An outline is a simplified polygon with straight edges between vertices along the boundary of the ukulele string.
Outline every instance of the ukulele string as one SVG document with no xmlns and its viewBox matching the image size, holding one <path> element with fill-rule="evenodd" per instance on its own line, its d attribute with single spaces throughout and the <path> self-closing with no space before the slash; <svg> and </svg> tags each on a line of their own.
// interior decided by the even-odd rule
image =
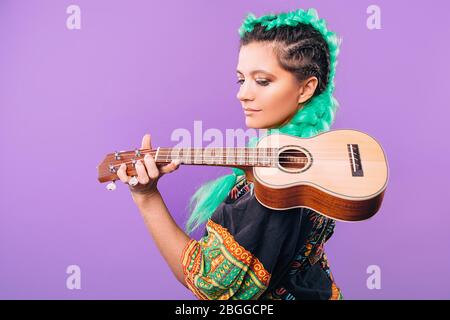
<svg viewBox="0 0 450 320">
<path fill-rule="evenodd" d="M 293 158 L 298 160 L 301 159 L 306 161 L 276 161 L 281 164 L 294 163 L 308 163 L 307 158 L 304 157 L 286 156 L 286 154 L 292 155 L 296 155 L 300 154 L 304 155 L 304 153 L 299 151 L 292 151 L 290 152 L 285 152 L 279 156 L 264 156 L 264 154 L 258 153 L 248 154 L 248 156 L 242 155 L 236 155 L 226 156 L 224 160 L 232 159 L 236 159 L 238 160 L 243 158 L 252 161 L 261 162 L 258 164 L 253 164 L 239 163 L 235 165 L 246 165 L 250 166 L 271 167 L 275 167 L 271 164 L 266 165 L 264 161 L 279 160 L 283 160 Z M 223 155 L 205 156 L 198 156 L 202 161 L 202 163 L 191 163 L 184 162 L 184 156 L 175 159 L 178 159 L 182 161 L 180 164 L 186 164 L 191 165 L 200 164 L 204 164 L 203 161 L 209 161 L 213 162 L 213 160 L 223 159 Z M 141 154 L 151 154 L 153 153 L 158 154 L 158 157 L 163 156 L 167 157 L 172 154 L 172 150 L 170 153 L 165 153 L 165 151 L 150 150 L 147 152 L 141 148 Z M 317 158 L 316 156 L 315 159 L 319 159 L 321 161 L 344 161 L 346 162 L 350 159 Z M 132 160 L 113 165 L 113 167 L 119 166 L 123 163 L 125 164 L 129 164 L 133 163 L 133 158 Z M 189 158 L 194 158 L 195 162 L 195 153 L 189 153 Z M 353 155 L 355 160 L 360 160 L 357 155 Z M 167 163 L 171 162 L 173 159 L 166 159 Z M 136 162 L 144 159 L 135 159 Z M 263 158 L 258 161 L 259 160 L 255 158 Z M 209 164 L 215 164 L 213 163 L 206 163 Z M 219 164 L 223 164 L 221 161 Z"/>
<path fill-rule="evenodd" d="M 180 156 L 180 154 L 176 152 L 172 151 L 161 151 L 151 150 L 147 152 L 145 151 L 141 151 L 140 154 L 151 154 L 154 158 L 158 153 L 158 157 L 163 156 L 167 157 L 169 155 Z M 271 154 L 270 157 L 278 157 L 272 153 L 261 151 L 259 152 L 255 152 L 247 153 L 247 157 L 263 157 L 267 155 Z M 282 151 L 279 156 L 289 155 L 294 154 L 292 155 L 304 154 L 306 153 L 296 150 L 291 151 Z M 345 151 L 339 152 L 334 152 L 315 152 L 314 155 L 340 155 Z M 246 157 L 245 153 L 237 153 L 234 156 L 232 152 L 223 152 L 222 155 L 227 153 L 227 157 L 231 158 L 232 157 Z M 183 154 L 181 157 L 187 156 L 185 155 L 194 156 L 200 154 L 204 154 L 204 152 L 198 152 L 196 153 L 190 152 L 186 154 Z M 207 157 L 221 157 L 220 153 L 215 155 L 208 154 Z M 128 152 L 124 153 L 120 153 L 120 155 L 127 155 Z M 353 157 L 357 157 L 355 153 Z M 181 150 L 183 149 L 178 149 Z M 130 154 L 131 156 L 131 151 Z"/>
<path fill-rule="evenodd" d="M 184 151 L 189 150 L 190 153 L 193 149 L 195 152 L 206 152 L 210 150 L 212 151 L 217 149 L 222 150 L 226 150 L 222 153 L 235 153 L 235 151 L 241 153 L 245 153 L 244 149 L 245 150 L 249 150 L 249 153 L 255 153 L 260 152 L 265 153 L 263 152 L 273 151 L 277 152 L 280 148 L 267 148 L 261 147 L 263 148 L 241 148 L 243 149 L 237 148 L 197 148 L 199 149 L 193 148 L 169 148 L 165 150 L 161 148 L 158 153 L 169 153 Z M 319 150 L 316 154 L 327 153 L 335 153 L 338 151 L 344 152 L 343 148 L 328 148 L 324 151 Z M 141 153 L 145 154 L 150 153 L 157 153 L 158 151 L 156 148 L 151 150 L 147 149 L 140 149 Z M 282 153 L 302 152 L 298 150 L 287 150 Z M 134 151 L 125 151 L 120 154 L 127 154 L 134 153 Z M 373 146 L 368 148 L 364 148 L 364 150 L 374 150 Z M 233 151 L 227 151 L 229 150 L 235 150 Z"/>
<path fill-rule="evenodd" d="M 258 167 L 277 167 L 271 163 L 267 164 L 260 160 L 258 164 L 236 163 L 229 166 L 238 166 L 240 165 Z M 178 159 L 182 161 L 180 164 L 191 165 L 203 165 L 207 164 L 211 165 L 216 163 L 205 163 L 203 161 L 214 160 L 218 159 L 213 157 L 207 159 L 203 158 L 201 163 L 190 163 L 184 162 L 183 163 L 183 159 Z M 277 164 L 307 164 L 309 161 L 276 161 Z M 338 162 L 338 161 L 342 162 L 343 161 L 348 163 L 349 159 L 320 159 L 320 161 L 333 161 Z M 112 165 L 113 168 L 118 167 L 122 164 L 132 164 L 133 160 L 127 161 Z M 279 157 L 277 158 L 265 158 L 265 160 L 270 160 L 284 158 L 289 158 L 287 157 Z M 216 164 L 219 166 L 223 166 L 225 163 L 221 162 Z M 173 160 L 168 161 L 164 164 L 168 164 Z M 256 159 L 248 159 L 250 160 L 254 160 L 258 162 Z M 143 159 L 138 159 L 137 161 Z M 157 161 L 160 162 L 162 161 Z M 161 163 L 156 163 L 159 164 Z"/>
</svg>

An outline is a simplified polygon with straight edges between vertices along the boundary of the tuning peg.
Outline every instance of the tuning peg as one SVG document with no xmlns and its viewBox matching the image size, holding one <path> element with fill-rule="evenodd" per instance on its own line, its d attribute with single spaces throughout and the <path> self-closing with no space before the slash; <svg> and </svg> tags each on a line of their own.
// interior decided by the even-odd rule
<svg viewBox="0 0 450 320">
<path fill-rule="evenodd" d="M 106 189 L 110 191 L 114 191 L 117 187 L 114 180 L 112 182 L 108 183 L 108 186 L 107 184 Z"/>
<path fill-rule="evenodd" d="M 135 156 L 137 157 L 141 157 L 141 151 L 139 149 L 135 149 Z"/>
</svg>

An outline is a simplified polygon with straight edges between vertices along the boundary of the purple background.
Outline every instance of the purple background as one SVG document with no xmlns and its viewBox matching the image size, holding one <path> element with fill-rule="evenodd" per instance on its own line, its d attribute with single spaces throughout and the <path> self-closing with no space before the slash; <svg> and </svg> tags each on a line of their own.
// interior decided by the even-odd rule
<svg viewBox="0 0 450 320">
<path fill-rule="evenodd" d="M 450 262 L 448 245 L 450 241 L 450 211 L 444 202 L 450 197 L 448 124 L 450 93 L 448 82 L 450 47 L 448 40 L 450 7 L 447 1 L 211 1 L 207 0 L 183 1 L 12 1 L 0 0 L 0 168 L 0 298 L 61 299 L 194 299 L 193 295 L 175 279 L 156 247 L 126 187 L 119 182 L 116 192 L 107 192 L 104 185 L 97 182 L 96 166 L 107 152 L 139 148 L 142 135 L 149 131 L 153 136 L 153 147 L 174 145 L 170 134 L 179 127 L 192 131 L 195 119 L 203 121 L 203 129 L 245 128 L 244 116 L 236 96 L 237 30 L 248 11 L 256 14 L 314 7 L 328 22 L 328 27 L 344 38 L 337 68 L 335 95 L 341 105 L 332 129 L 352 128 L 369 133 L 381 143 L 388 157 L 390 177 L 382 208 L 373 219 L 356 224 L 338 222 L 335 232 L 326 249 L 335 278 L 346 299 L 413 299 L 450 298 Z M 175 174 L 164 176 L 159 185 L 167 205 L 180 226 L 187 218 L 186 204 L 190 196 L 203 182 L 231 171 L 225 168 L 182 166 Z M 81 266 L 81 290 L 67 290 L 66 285 L 66 267 L 73 264 Z M 372 4 L 381 6 L 382 30 L 371 30 L 366 27 L 367 7 Z M 81 7 L 81 30 L 67 30 L 66 9 L 72 3 Z M 368 265 L 378 265 L 381 269 L 381 290 L 369 290 L 366 285 Z"/>
</svg>

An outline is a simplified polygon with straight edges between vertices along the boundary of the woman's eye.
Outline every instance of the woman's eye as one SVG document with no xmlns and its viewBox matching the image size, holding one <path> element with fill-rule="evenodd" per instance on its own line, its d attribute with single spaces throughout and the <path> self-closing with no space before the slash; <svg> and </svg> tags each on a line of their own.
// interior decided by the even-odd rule
<svg viewBox="0 0 450 320">
<path fill-rule="evenodd" d="M 270 82 L 271 81 L 265 80 L 258 80 L 256 81 L 259 85 L 263 86 L 267 86 Z M 242 83 L 246 80 L 242 79 L 240 79 L 236 82 L 241 85 L 242 85 Z"/>
<path fill-rule="evenodd" d="M 269 81 L 265 80 L 257 80 L 257 82 L 259 85 L 266 86 L 269 84 Z"/>
</svg>

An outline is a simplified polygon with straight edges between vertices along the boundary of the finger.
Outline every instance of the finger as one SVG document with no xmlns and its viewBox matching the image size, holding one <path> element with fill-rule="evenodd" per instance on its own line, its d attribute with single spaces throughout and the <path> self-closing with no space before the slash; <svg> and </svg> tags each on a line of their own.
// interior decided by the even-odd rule
<svg viewBox="0 0 450 320">
<path fill-rule="evenodd" d="M 172 162 L 162 167 L 160 170 L 163 173 L 169 173 L 174 171 L 179 168 L 180 164 L 180 160 L 179 159 L 175 159 L 171 161 Z"/>
<path fill-rule="evenodd" d="M 152 156 L 148 154 L 146 154 L 144 158 L 145 167 L 146 167 L 148 174 L 149 178 L 152 179 L 156 179 L 159 175 L 159 169 L 158 169 L 154 160 Z"/>
<path fill-rule="evenodd" d="M 121 164 L 117 172 L 117 175 L 122 182 L 127 184 L 130 178 L 127 174 L 126 171 L 126 166 L 125 164 Z"/>
<path fill-rule="evenodd" d="M 141 149 L 150 149 L 152 148 L 151 143 L 151 135 L 149 134 L 145 134 L 142 139 L 141 145 Z"/>
<path fill-rule="evenodd" d="M 145 184 L 149 183 L 149 179 L 150 180 L 145 167 L 141 160 L 138 160 L 135 165 L 135 167 L 137 174 L 137 178 L 140 184 Z"/>
</svg>

